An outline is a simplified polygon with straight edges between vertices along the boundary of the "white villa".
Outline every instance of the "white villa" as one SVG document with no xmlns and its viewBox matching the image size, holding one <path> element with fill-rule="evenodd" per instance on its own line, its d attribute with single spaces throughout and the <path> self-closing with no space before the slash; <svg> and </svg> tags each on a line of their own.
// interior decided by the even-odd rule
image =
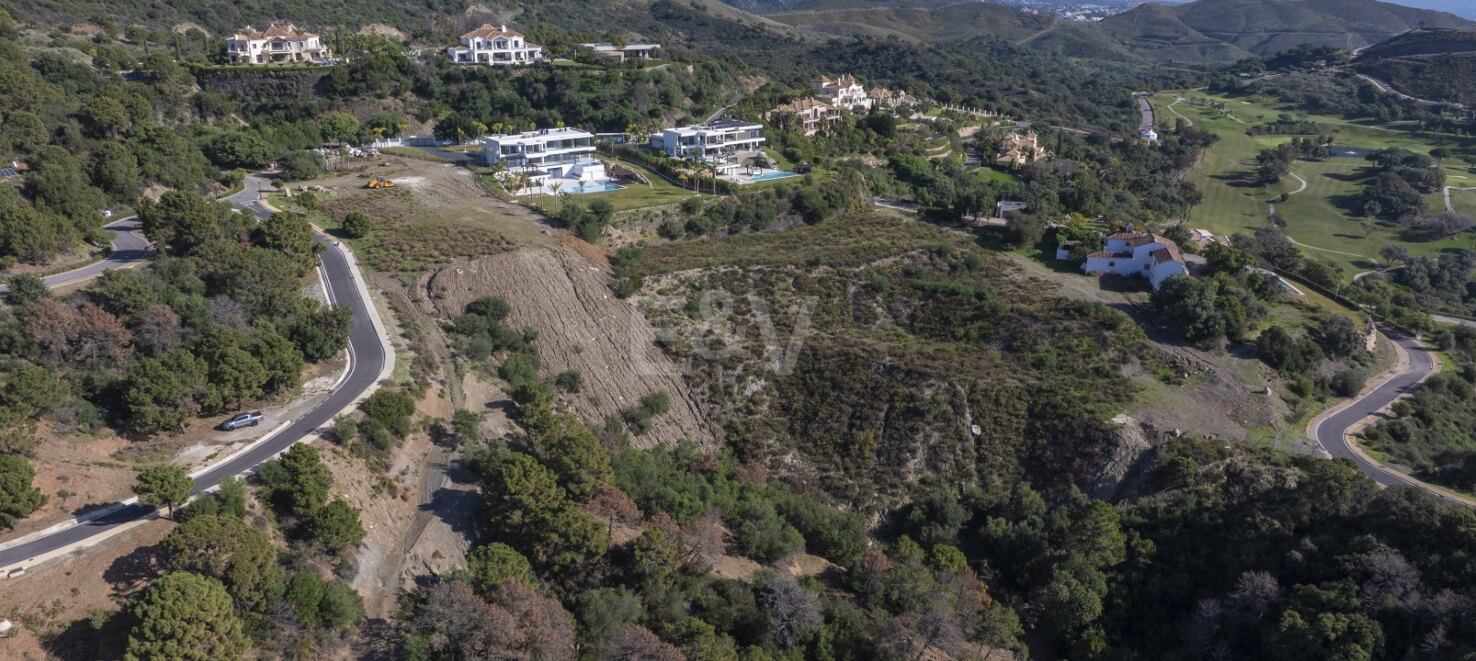
<svg viewBox="0 0 1476 661">
<path fill-rule="evenodd" d="M 528 42 L 523 34 L 510 29 L 505 25 L 495 26 L 486 24 L 461 36 L 460 45 L 448 48 L 447 53 L 456 64 L 519 65 L 530 64 L 542 59 L 542 47 Z"/>
<path fill-rule="evenodd" d="M 732 174 L 741 169 L 740 154 L 747 152 L 757 152 L 766 139 L 762 134 L 762 125 L 744 120 L 722 119 L 705 124 L 667 129 L 649 136 L 651 149 L 663 153 L 669 157 L 714 164 L 719 174 Z"/>
<path fill-rule="evenodd" d="M 853 75 L 843 75 L 833 79 L 823 75 L 812 83 L 812 87 L 816 94 L 835 107 L 851 111 L 867 111 L 873 106 L 873 100 L 868 95 L 865 89 Z"/>
<path fill-rule="evenodd" d="M 281 26 L 273 24 L 267 30 L 258 32 L 247 26 L 243 32 L 233 35 L 227 39 L 227 54 L 231 64 L 261 64 L 306 62 L 317 63 L 331 60 L 331 51 L 322 45 L 319 35 L 300 31 L 292 24 Z"/>
<path fill-rule="evenodd" d="M 493 135 L 482 139 L 484 159 L 490 165 L 504 162 L 509 172 L 522 174 L 527 178 L 530 192 L 538 192 L 555 183 L 567 188 L 591 184 L 604 184 L 609 180 L 604 164 L 591 156 L 596 150 L 593 133 L 571 128 L 555 128 L 508 135 Z"/>
<path fill-rule="evenodd" d="M 582 43 L 582 47 L 589 49 L 600 55 L 616 59 L 622 63 L 627 59 L 653 59 L 661 48 L 660 44 L 637 42 L 620 45 L 608 42 Z"/>
<path fill-rule="evenodd" d="M 1112 273 L 1124 276 L 1139 276 L 1147 278 L 1155 290 L 1167 279 L 1179 275 L 1186 275 L 1188 271 L 1177 244 L 1171 240 L 1146 232 L 1130 231 L 1111 234 L 1104 238 L 1102 250 L 1089 255 L 1083 267 L 1087 274 Z"/>
</svg>

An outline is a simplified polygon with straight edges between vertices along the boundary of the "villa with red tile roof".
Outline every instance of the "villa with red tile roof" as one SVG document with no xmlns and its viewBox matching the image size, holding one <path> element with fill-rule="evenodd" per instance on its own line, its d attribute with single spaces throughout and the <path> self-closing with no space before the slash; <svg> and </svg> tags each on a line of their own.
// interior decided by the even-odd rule
<svg viewBox="0 0 1476 661">
<path fill-rule="evenodd" d="M 321 43 L 320 35 L 301 31 L 293 24 L 283 26 L 274 24 L 264 31 L 255 31 L 249 26 L 241 33 L 231 36 L 227 41 L 227 54 L 232 64 L 314 63 L 331 61 L 331 51 Z"/>
<path fill-rule="evenodd" d="M 486 24 L 461 36 L 460 45 L 448 48 L 447 53 L 456 64 L 525 65 L 542 60 L 542 47 L 528 42 L 522 33 L 510 29 L 505 25 L 495 26 Z"/>
<path fill-rule="evenodd" d="M 797 128 L 801 128 L 804 135 L 812 136 L 825 130 L 832 124 L 842 119 L 840 110 L 820 99 L 805 97 L 789 103 L 779 105 L 765 114 L 765 120 L 772 123 L 787 115 L 792 115 Z"/>
<path fill-rule="evenodd" d="M 1102 250 L 1090 254 L 1083 267 L 1085 273 L 1113 273 L 1124 276 L 1140 276 L 1148 279 L 1155 290 L 1168 278 L 1180 275 L 1187 275 L 1188 271 L 1178 245 L 1172 240 L 1147 232 L 1128 231 L 1108 235 L 1104 238 Z"/>
</svg>

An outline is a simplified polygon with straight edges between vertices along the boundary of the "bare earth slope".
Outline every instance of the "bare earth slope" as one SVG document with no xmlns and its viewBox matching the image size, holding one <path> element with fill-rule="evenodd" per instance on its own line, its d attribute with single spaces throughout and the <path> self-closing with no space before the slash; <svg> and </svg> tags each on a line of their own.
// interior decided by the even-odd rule
<svg viewBox="0 0 1476 661">
<path fill-rule="evenodd" d="M 698 409 L 674 363 L 655 346 L 655 331 L 632 305 L 614 296 L 607 285 L 607 272 L 564 245 L 548 248 L 530 248 L 482 258 L 442 269 L 432 276 L 426 289 L 446 319 L 460 315 L 467 303 L 486 295 L 505 297 L 513 311 L 507 323 L 517 328 L 528 327 L 538 330 L 537 349 L 546 376 L 573 369 L 583 376 L 583 391 L 567 399 L 572 411 L 581 419 L 593 423 L 638 404 L 644 395 L 663 390 L 671 397 L 671 411 L 654 419 L 649 433 L 632 439 L 634 445 L 645 447 L 670 443 L 686 438 L 708 448 L 716 444 L 714 433 Z"/>
</svg>

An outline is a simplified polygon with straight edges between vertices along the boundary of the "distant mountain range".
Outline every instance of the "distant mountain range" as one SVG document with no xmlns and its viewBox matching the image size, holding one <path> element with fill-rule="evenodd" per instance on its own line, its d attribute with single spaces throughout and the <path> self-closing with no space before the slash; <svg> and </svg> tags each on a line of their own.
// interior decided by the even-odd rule
<svg viewBox="0 0 1476 661">
<path fill-rule="evenodd" d="M 1073 56 L 1102 57 L 1134 61 L 1198 64 L 1227 63 L 1243 57 L 1273 54 L 1305 43 L 1351 49 L 1369 46 L 1416 28 L 1476 28 L 1476 23 L 1447 13 L 1369 0 L 1202 0 L 1178 6 L 1146 4 L 1094 24 L 1061 24 L 1028 40 L 1036 48 Z"/>
</svg>

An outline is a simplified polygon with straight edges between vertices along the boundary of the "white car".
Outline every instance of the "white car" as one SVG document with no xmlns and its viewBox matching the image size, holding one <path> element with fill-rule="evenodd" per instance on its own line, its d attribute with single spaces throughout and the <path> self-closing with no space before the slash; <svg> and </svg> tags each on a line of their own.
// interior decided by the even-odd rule
<svg viewBox="0 0 1476 661">
<path fill-rule="evenodd" d="M 259 425 L 263 418 L 263 414 L 259 411 L 255 412 L 245 412 L 238 414 L 223 422 L 220 426 L 221 430 L 232 431 L 243 427 Z"/>
</svg>

